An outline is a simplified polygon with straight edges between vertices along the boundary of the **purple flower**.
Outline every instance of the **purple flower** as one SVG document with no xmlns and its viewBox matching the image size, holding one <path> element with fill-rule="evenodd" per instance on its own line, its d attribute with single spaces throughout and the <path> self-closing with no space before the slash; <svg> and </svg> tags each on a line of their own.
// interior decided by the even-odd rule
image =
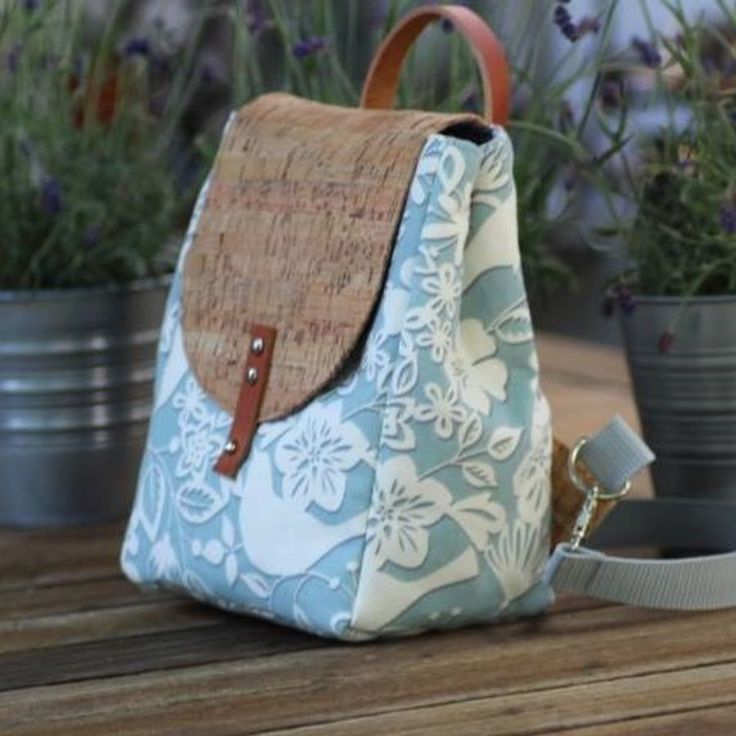
<svg viewBox="0 0 736 736">
<path fill-rule="evenodd" d="M 20 41 L 16 41 L 6 55 L 6 65 L 8 70 L 11 74 L 15 74 L 17 71 L 19 66 L 21 54 L 23 49 L 23 45 Z"/>
<path fill-rule="evenodd" d="M 31 13 L 37 10 L 39 6 L 39 0 L 24 0 L 23 5 L 25 11 Z"/>
<path fill-rule="evenodd" d="M 662 62 L 661 56 L 655 44 L 636 37 L 632 38 L 632 46 L 638 54 L 643 64 L 651 68 L 656 68 L 660 66 Z"/>
<path fill-rule="evenodd" d="M 252 34 L 257 34 L 266 28 L 268 21 L 267 15 L 262 0 L 246 0 L 245 7 L 245 14 L 248 31 Z"/>
<path fill-rule="evenodd" d="M 374 0 L 371 9 L 368 20 L 370 27 L 379 29 L 382 28 L 387 19 L 389 8 L 388 0 Z"/>
<path fill-rule="evenodd" d="M 151 46 L 148 40 L 144 37 L 132 37 L 124 43 L 122 52 L 125 57 L 133 57 L 137 56 L 146 57 L 150 55 L 151 51 Z"/>
<path fill-rule="evenodd" d="M 634 296 L 628 287 L 624 285 L 620 285 L 615 289 L 616 295 L 616 302 L 625 315 L 631 315 L 634 311 L 636 307 L 636 302 Z"/>
<path fill-rule="evenodd" d="M 717 73 L 720 69 L 719 64 L 717 60 L 711 56 L 705 56 L 702 60 L 703 67 L 707 74 L 713 74 Z"/>
<path fill-rule="evenodd" d="M 300 59 L 304 59 L 325 49 L 327 45 L 326 39 L 321 37 L 311 36 L 294 44 L 292 48 L 292 53 L 295 58 Z"/>
<path fill-rule="evenodd" d="M 209 85 L 213 83 L 216 79 L 216 75 L 211 65 L 206 63 L 201 67 L 201 80 L 204 85 Z"/>
<path fill-rule="evenodd" d="M 609 79 L 604 82 L 601 88 L 600 97 L 601 103 L 604 108 L 616 108 L 620 106 L 624 96 L 624 82 L 622 78 L 616 79 Z"/>
<path fill-rule="evenodd" d="M 577 41 L 578 37 L 578 30 L 567 8 L 562 4 L 558 4 L 555 8 L 553 18 L 554 23 L 560 30 L 563 35 L 571 42 Z"/>
<path fill-rule="evenodd" d="M 47 215 L 52 217 L 57 215 L 61 212 L 63 204 L 61 194 L 61 188 L 58 179 L 52 176 L 47 176 L 42 183 L 41 192 L 41 205 L 43 212 Z"/>
<path fill-rule="evenodd" d="M 580 38 L 588 34 L 597 34 L 600 30 L 600 23 L 599 18 L 591 16 L 585 16 L 579 20 L 576 27 L 577 29 L 577 37 Z"/>
<path fill-rule="evenodd" d="M 85 229 L 83 236 L 83 242 L 86 248 L 93 248 L 99 244 L 102 231 L 101 224 L 97 223 L 89 226 Z"/>
<path fill-rule="evenodd" d="M 720 212 L 720 223 L 721 227 L 727 234 L 732 235 L 736 232 L 736 206 L 732 203 L 722 205 Z"/>
</svg>

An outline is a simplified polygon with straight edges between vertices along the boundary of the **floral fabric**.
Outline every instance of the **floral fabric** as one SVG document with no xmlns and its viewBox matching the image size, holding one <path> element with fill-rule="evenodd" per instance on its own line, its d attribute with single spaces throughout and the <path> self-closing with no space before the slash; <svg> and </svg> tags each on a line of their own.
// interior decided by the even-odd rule
<svg viewBox="0 0 736 736">
<path fill-rule="evenodd" d="M 381 302 L 359 365 L 346 381 L 323 394 L 294 416 L 259 426 L 250 456 L 234 481 L 212 471 L 232 420 L 201 388 L 188 366 L 182 338 L 180 278 L 174 280 L 162 331 L 154 411 L 135 504 L 121 555 L 123 569 L 132 581 L 178 588 L 225 609 L 262 616 L 323 635 L 354 640 L 455 626 L 536 612 L 548 604 L 552 595 L 540 579 L 548 549 L 551 439 L 548 407 L 540 392 L 532 329 L 519 262 L 511 147 L 504 130 L 494 128 L 492 140 L 482 145 L 435 134 L 428 140 L 415 170 Z M 181 256 L 183 262 L 208 191 L 204 186 Z"/>
</svg>

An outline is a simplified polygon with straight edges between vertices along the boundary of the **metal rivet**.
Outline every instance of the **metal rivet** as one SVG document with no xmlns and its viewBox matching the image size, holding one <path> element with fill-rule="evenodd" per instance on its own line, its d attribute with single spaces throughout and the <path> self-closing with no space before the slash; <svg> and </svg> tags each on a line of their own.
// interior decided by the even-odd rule
<svg viewBox="0 0 736 736">
<path fill-rule="evenodd" d="M 237 449 L 237 445 L 236 440 L 230 439 L 224 447 L 224 453 L 231 455 L 235 453 Z"/>
<path fill-rule="evenodd" d="M 263 338 L 257 337 L 252 340 L 251 349 L 252 353 L 256 355 L 260 355 L 263 351 L 265 346 Z"/>
<path fill-rule="evenodd" d="M 252 367 L 248 369 L 246 376 L 248 383 L 252 385 L 255 384 L 258 379 L 258 372 L 256 368 Z"/>
</svg>

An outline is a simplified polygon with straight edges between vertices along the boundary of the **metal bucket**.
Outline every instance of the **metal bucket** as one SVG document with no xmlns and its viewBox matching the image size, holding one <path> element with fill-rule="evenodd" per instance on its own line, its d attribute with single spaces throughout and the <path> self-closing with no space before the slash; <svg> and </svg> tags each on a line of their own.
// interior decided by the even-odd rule
<svg viewBox="0 0 736 736">
<path fill-rule="evenodd" d="M 0 525 L 64 525 L 106 520 L 125 515 L 131 503 L 150 414 L 158 337 L 170 278 L 140 281 L 126 287 L 0 292 Z"/>
<path fill-rule="evenodd" d="M 693 298 L 683 308 L 681 299 L 665 297 L 638 297 L 632 314 L 621 316 L 626 352 L 644 437 L 658 457 L 651 470 L 657 495 L 717 499 L 736 499 L 736 296 Z M 674 341 L 667 352 L 661 352 L 658 346 L 662 334 L 673 329 L 676 324 Z"/>
</svg>

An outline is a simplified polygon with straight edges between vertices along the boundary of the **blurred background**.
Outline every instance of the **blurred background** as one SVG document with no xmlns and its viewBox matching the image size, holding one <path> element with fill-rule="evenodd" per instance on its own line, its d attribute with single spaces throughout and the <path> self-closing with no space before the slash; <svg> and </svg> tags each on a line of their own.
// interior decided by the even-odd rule
<svg viewBox="0 0 736 736">
<path fill-rule="evenodd" d="M 418 2 L 401 0 L 4 0 L 0 40 L 4 61 L 0 87 L 5 143 L 6 196 L 1 201 L 0 288 L 74 286 L 133 278 L 169 268 L 196 190 L 211 163 L 227 112 L 266 90 L 284 90 L 324 101 L 355 105 L 371 54 L 396 19 Z M 628 265 L 619 237 L 599 233 L 629 212 L 627 200 L 616 189 L 620 154 L 625 143 L 632 161 L 637 158 L 631 139 L 654 135 L 671 111 L 657 93 L 662 57 L 654 38 L 677 33 L 683 21 L 668 0 L 573 0 L 478 0 L 465 2 L 489 20 L 506 47 L 514 73 L 513 117 L 509 127 L 516 146 L 521 245 L 537 326 L 611 344 L 618 341 L 618 326 L 601 313 L 607 284 Z M 428 30 L 407 65 L 399 104 L 412 107 L 479 110 L 479 86 L 472 58 L 449 26 Z M 693 23 L 720 22 L 725 10 L 723 0 L 689 0 L 676 6 Z M 119 194 L 121 177 L 147 185 Z M 27 209 L 40 198 L 45 205 L 41 219 Z M 129 126 L 137 129 L 139 139 L 131 145 Z M 23 241 L 24 255 L 7 244 Z M 79 243 L 109 246 L 84 250 Z M 38 251 L 28 257 L 28 243 Z"/>
</svg>

